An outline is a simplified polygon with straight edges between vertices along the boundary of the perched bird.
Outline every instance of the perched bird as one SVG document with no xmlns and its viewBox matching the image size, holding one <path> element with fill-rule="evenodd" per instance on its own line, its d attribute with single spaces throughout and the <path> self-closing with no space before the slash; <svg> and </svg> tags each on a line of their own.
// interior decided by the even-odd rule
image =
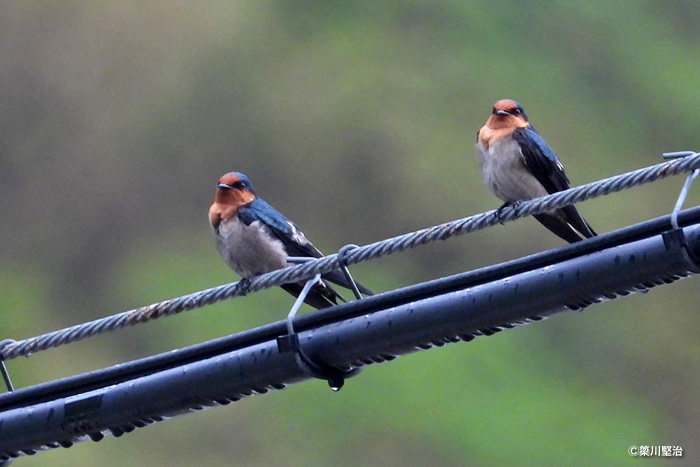
<svg viewBox="0 0 700 467">
<path fill-rule="evenodd" d="M 309 242 L 298 227 L 265 201 L 256 197 L 253 186 L 243 173 L 231 172 L 224 175 L 219 179 L 214 201 L 209 210 L 209 219 L 215 235 L 217 248 L 227 265 L 245 280 L 258 275 L 290 266 L 287 260 L 289 256 L 318 258 L 324 255 Z M 334 305 L 345 299 L 326 282 L 330 281 L 347 288 L 351 288 L 351 284 L 341 272 L 337 270 L 322 275 L 322 280 L 314 285 L 305 299 L 306 303 L 318 309 Z M 283 284 L 282 288 L 294 296 L 299 296 L 305 282 Z M 366 295 L 372 295 L 371 291 L 357 283 L 359 291 Z"/>
<path fill-rule="evenodd" d="M 530 123 L 521 105 L 514 100 L 504 99 L 496 102 L 486 123 L 477 133 L 476 146 L 477 156 L 483 180 L 491 192 L 505 203 L 501 208 L 514 204 L 522 200 L 528 200 L 570 188 L 570 183 L 556 154 Z M 553 211 L 534 215 L 536 219 L 551 231 L 566 241 L 573 243 L 597 235 L 574 206 L 570 205 Z"/>
</svg>

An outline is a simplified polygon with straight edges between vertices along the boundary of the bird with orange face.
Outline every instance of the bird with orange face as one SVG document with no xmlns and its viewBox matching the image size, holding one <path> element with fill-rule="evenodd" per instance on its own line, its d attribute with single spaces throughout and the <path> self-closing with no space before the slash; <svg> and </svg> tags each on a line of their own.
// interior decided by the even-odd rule
<svg viewBox="0 0 700 467">
<path fill-rule="evenodd" d="M 269 272 L 290 266 L 287 257 L 300 257 L 319 258 L 323 255 L 305 236 L 298 227 L 269 204 L 257 196 L 251 183 L 243 173 L 231 172 L 222 176 L 218 182 L 214 201 L 209 210 L 209 220 L 214 232 L 217 248 L 227 265 L 245 280 Z M 318 309 L 334 305 L 343 300 L 342 296 L 328 284 L 329 281 L 350 289 L 351 285 L 341 272 L 336 270 L 322 275 L 322 279 L 312 287 L 305 299 L 306 303 Z M 304 286 L 304 282 L 284 284 L 280 287 L 297 297 Z M 366 295 L 372 295 L 371 291 L 357 283 L 359 291 Z"/>
<path fill-rule="evenodd" d="M 495 103 L 486 124 L 477 133 L 476 145 L 477 157 L 483 180 L 490 191 L 505 203 L 503 207 L 568 189 L 570 183 L 563 166 L 555 153 L 530 123 L 521 105 L 514 100 L 502 99 Z M 597 235 L 572 204 L 552 211 L 533 215 L 537 220 L 559 237 L 571 243 Z"/>
</svg>

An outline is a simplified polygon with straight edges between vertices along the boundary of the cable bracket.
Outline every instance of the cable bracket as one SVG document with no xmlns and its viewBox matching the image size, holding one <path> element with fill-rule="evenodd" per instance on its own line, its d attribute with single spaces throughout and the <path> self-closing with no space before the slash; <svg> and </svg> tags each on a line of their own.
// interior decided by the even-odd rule
<svg viewBox="0 0 700 467">
<path fill-rule="evenodd" d="M 324 365 L 314 361 L 305 353 L 301 346 L 298 335 L 293 328 L 293 320 L 307 295 L 311 289 L 321 278 L 321 274 L 316 274 L 313 278 L 307 281 L 291 309 L 287 317 L 286 323 L 287 327 L 287 334 L 276 338 L 278 349 L 280 353 L 294 352 L 296 363 L 306 374 L 315 378 L 326 380 L 330 388 L 334 391 L 339 391 L 344 384 L 344 380 L 358 373 L 362 368 L 341 369 Z"/>
</svg>

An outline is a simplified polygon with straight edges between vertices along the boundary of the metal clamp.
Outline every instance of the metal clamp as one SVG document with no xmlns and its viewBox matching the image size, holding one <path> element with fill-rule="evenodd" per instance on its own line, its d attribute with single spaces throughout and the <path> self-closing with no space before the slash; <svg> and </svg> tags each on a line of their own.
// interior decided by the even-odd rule
<svg viewBox="0 0 700 467">
<path fill-rule="evenodd" d="M 679 229 L 678 216 L 681 210 L 694 179 L 700 174 L 700 169 L 696 169 L 688 175 L 679 195 L 671 215 L 671 223 L 674 230 Z M 697 155 L 698 153 L 691 151 L 680 151 L 676 152 L 663 153 L 663 159 L 674 159 Z"/>
<path fill-rule="evenodd" d="M 354 244 L 348 244 L 341 248 L 337 254 L 337 259 L 341 269 L 346 278 L 352 286 L 352 290 L 355 296 L 358 300 L 362 298 L 360 291 L 349 270 L 347 264 L 347 253 L 359 247 Z"/>
<path fill-rule="evenodd" d="M 287 335 L 277 337 L 277 343 L 278 349 L 281 353 L 290 352 L 294 352 L 297 365 L 307 374 L 315 378 L 326 380 L 330 388 L 334 391 L 339 391 L 344 384 L 345 379 L 358 373 L 362 369 L 358 368 L 353 368 L 346 370 L 328 366 L 314 362 L 303 350 L 300 344 L 299 335 L 294 331 L 293 324 L 293 320 L 307 295 L 311 289 L 321 278 L 321 274 L 316 274 L 313 278 L 307 281 L 291 309 L 287 317 L 286 323 L 287 327 Z"/>
<path fill-rule="evenodd" d="M 360 299 L 363 298 L 358 286 L 354 280 L 349 270 L 347 263 L 347 254 L 351 251 L 359 247 L 354 244 L 348 244 L 341 248 L 337 254 L 337 259 L 339 266 L 345 277 L 351 285 L 350 289 L 351 289 L 356 299 Z M 305 257 L 295 257 L 287 257 L 287 262 L 293 264 L 302 264 L 319 258 Z"/>
<path fill-rule="evenodd" d="M 17 342 L 11 339 L 6 339 L 0 342 L 0 372 L 6 385 L 8 393 L 14 391 L 14 387 L 11 380 L 10 376 L 5 364 L 4 357 L 2 353 L 2 349 L 8 345 Z"/>
</svg>

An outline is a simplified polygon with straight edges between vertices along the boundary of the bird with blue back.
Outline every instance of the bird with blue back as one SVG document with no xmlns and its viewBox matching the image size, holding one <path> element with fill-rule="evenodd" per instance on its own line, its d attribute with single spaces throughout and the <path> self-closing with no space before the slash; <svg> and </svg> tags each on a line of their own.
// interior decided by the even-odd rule
<svg viewBox="0 0 700 467">
<path fill-rule="evenodd" d="M 509 99 L 502 99 L 495 103 L 486 124 L 477 132 L 476 147 L 477 157 L 482 177 L 489 190 L 505 204 L 498 210 L 525 200 L 529 200 L 568 189 L 570 182 L 557 155 L 531 124 L 522 106 L 516 101 Z M 597 235 L 573 204 L 553 211 L 533 215 L 537 220 L 556 235 L 570 243 L 577 242 Z"/>
<path fill-rule="evenodd" d="M 217 249 L 227 265 L 244 280 L 266 273 L 290 266 L 289 257 L 321 258 L 323 255 L 305 236 L 296 224 L 291 221 L 262 199 L 257 197 L 252 184 L 244 174 L 237 172 L 230 172 L 222 176 L 218 182 L 214 201 L 209 210 L 209 220 L 214 232 Z M 318 309 L 335 305 L 345 300 L 328 282 L 332 282 L 346 288 L 353 287 L 342 272 L 336 270 L 322 275 L 321 280 L 312 287 L 305 299 L 306 303 Z M 281 287 L 294 296 L 299 296 L 304 286 L 304 282 L 283 284 Z M 359 291 L 366 295 L 372 295 L 372 291 L 357 283 Z"/>
</svg>

